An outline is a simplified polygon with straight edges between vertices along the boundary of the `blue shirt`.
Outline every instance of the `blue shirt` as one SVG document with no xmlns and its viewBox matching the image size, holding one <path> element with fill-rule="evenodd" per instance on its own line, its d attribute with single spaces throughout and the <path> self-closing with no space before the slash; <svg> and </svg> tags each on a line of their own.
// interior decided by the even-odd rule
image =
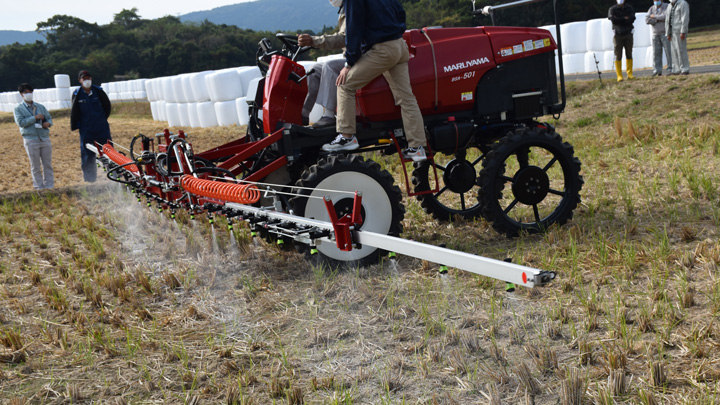
<svg viewBox="0 0 720 405">
<path fill-rule="evenodd" d="M 406 29 L 405 21 L 406 17 L 404 9 L 397 0 L 345 0 L 346 22 L 346 50 L 345 54 L 348 65 L 352 66 L 359 60 L 363 53 L 368 51 L 375 44 L 401 38 Z"/>
<path fill-rule="evenodd" d="M 46 108 L 41 104 L 35 102 L 31 105 L 23 101 L 16 106 L 14 110 L 14 119 L 20 130 L 22 137 L 28 139 L 32 139 L 45 140 L 49 139 L 50 132 L 49 129 L 43 128 L 36 128 L 35 123 L 42 124 L 43 121 L 34 119 L 37 114 L 42 114 L 45 118 L 45 122 L 49 122 L 52 127 L 53 123 L 50 115 Z"/>
</svg>

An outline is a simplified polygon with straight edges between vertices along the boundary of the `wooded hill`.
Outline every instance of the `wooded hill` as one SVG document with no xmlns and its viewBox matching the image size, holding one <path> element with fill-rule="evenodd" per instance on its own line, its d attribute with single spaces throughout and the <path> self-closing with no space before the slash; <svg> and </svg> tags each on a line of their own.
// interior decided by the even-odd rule
<svg viewBox="0 0 720 405">
<path fill-rule="evenodd" d="M 47 39 L 29 44 L 13 44 L 0 47 L 0 91 L 14 91 L 19 83 L 30 82 L 37 88 L 54 87 L 53 76 L 60 73 L 73 75 L 81 69 L 91 70 L 97 82 L 113 81 L 122 78 L 148 78 L 236 66 L 253 65 L 258 42 L 261 38 L 274 36 L 274 32 L 254 30 L 227 24 L 217 24 L 206 19 L 201 22 L 183 22 L 181 17 L 165 17 L 153 20 L 142 19 L 135 9 L 120 11 L 110 24 L 100 25 L 67 15 L 57 15 L 37 25 L 37 31 Z M 490 19 L 482 16 L 472 17 L 472 0 L 401 0 L 406 10 L 408 29 L 429 26 L 460 26 L 491 25 Z M 534 26 L 546 25 L 553 22 L 551 2 L 547 1 L 496 13 L 496 25 Z M 578 21 L 606 17 L 608 8 L 615 2 L 608 0 L 585 0 L 581 1 L 557 0 L 560 12 L 560 22 Z M 690 0 L 692 26 L 712 25 L 719 20 L 720 12 L 708 1 Z M 288 21 L 301 15 L 297 8 L 309 8 L 308 1 L 333 10 L 325 0 L 297 0 L 272 10 L 277 21 Z M 242 10 L 247 15 L 249 6 L 261 8 L 277 0 L 260 0 L 223 8 L 223 13 L 231 17 L 234 10 Z M 638 11 L 648 11 L 651 1 L 627 0 Z M 475 4 L 477 9 L 503 1 L 477 0 Z M 332 31 L 336 27 L 324 27 L 325 31 Z"/>
</svg>

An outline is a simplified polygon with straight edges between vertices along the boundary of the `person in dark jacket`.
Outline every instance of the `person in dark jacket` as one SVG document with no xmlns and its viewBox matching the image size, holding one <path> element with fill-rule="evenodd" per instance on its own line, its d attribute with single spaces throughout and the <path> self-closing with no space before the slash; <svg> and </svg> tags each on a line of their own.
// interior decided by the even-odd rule
<svg viewBox="0 0 720 405">
<path fill-rule="evenodd" d="M 79 130 L 81 153 L 81 165 L 85 182 L 95 182 L 97 177 L 96 154 L 86 148 L 85 144 L 96 142 L 102 146 L 111 139 L 109 124 L 107 120 L 111 112 L 111 103 L 106 93 L 98 86 L 92 84 L 92 75 L 86 70 L 81 70 L 78 75 L 78 79 L 81 85 L 79 89 L 75 90 L 72 96 L 71 119 L 71 130 Z"/>
<path fill-rule="evenodd" d="M 612 21 L 614 36 L 615 68 L 618 82 L 623 81 L 622 68 L 622 58 L 623 48 L 625 49 L 627 78 L 633 80 L 633 62 L 632 58 L 633 38 L 633 24 L 636 18 L 634 9 L 629 5 L 625 4 L 625 0 L 617 0 L 617 4 L 610 8 L 608 14 L 608 19 Z"/>
<path fill-rule="evenodd" d="M 427 142 L 422 115 L 411 87 L 408 67 L 409 51 L 403 36 L 406 28 L 405 19 L 405 12 L 398 0 L 346 0 L 344 3 L 346 15 L 346 40 L 345 67 L 340 71 L 337 81 L 338 88 L 337 137 L 330 143 L 323 145 L 323 150 L 330 152 L 349 151 L 359 148 L 359 144 L 356 138 L 356 92 L 381 74 L 387 79 L 396 103 L 400 106 L 404 130 L 408 146 L 403 152 L 404 157 L 416 161 L 426 160 L 425 146 Z"/>
</svg>

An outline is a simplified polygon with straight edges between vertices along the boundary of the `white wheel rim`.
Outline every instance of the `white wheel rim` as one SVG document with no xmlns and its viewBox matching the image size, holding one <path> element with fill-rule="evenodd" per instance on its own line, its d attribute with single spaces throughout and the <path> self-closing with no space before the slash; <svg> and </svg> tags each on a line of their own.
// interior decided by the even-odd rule
<svg viewBox="0 0 720 405">
<path fill-rule="evenodd" d="M 330 175 L 316 186 L 317 190 L 313 190 L 310 196 L 319 197 L 329 196 L 334 204 L 343 199 L 352 198 L 347 192 L 361 191 L 362 195 L 362 203 L 365 213 L 364 222 L 360 229 L 385 234 L 389 232 L 391 225 L 393 208 L 386 192 L 380 184 L 372 177 L 356 171 L 344 171 Z M 378 248 L 366 246 L 359 249 L 354 249 L 349 252 L 341 251 L 336 244 L 326 242 L 318 245 L 318 251 L 331 259 L 342 261 L 362 260 Z M 306 204 L 305 217 L 326 221 L 330 220 L 324 201 L 316 198 L 310 198 Z M 345 191 L 345 193 L 332 192 L 319 190 L 330 190 Z"/>
</svg>

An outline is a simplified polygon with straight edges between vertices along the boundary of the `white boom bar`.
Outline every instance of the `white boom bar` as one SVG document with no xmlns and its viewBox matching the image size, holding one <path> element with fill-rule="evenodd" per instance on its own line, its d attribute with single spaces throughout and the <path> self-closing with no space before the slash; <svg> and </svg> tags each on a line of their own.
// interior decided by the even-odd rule
<svg viewBox="0 0 720 405">
<path fill-rule="evenodd" d="M 352 232 L 354 244 L 366 245 L 470 272 L 476 274 L 530 288 L 547 284 L 555 278 L 555 273 L 536 269 L 529 267 L 458 251 L 368 231 L 356 230 Z M 334 243 L 333 223 L 296 216 L 286 213 L 234 203 L 225 203 L 226 207 L 257 218 L 266 218 L 299 225 L 310 226 L 331 232 L 330 236 L 317 238 L 313 242 L 328 243 Z M 295 236 L 299 241 L 306 242 L 310 240 L 308 236 L 304 234 Z M 282 225 L 272 225 L 278 232 L 282 233 Z"/>
</svg>

